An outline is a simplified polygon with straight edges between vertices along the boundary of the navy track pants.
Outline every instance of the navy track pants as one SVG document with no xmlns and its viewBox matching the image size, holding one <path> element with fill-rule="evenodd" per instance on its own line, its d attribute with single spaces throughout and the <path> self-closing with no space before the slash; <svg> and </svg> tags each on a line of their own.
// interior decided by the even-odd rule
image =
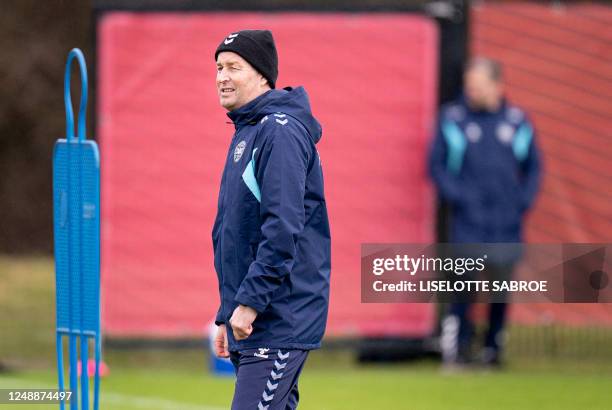
<svg viewBox="0 0 612 410">
<path fill-rule="evenodd" d="M 306 350 L 292 350 L 259 348 L 261 349 L 247 349 L 230 353 L 231 360 L 235 368 L 237 377 L 231 410 L 296 410 L 299 400 L 298 379 L 308 354 Z"/>
</svg>

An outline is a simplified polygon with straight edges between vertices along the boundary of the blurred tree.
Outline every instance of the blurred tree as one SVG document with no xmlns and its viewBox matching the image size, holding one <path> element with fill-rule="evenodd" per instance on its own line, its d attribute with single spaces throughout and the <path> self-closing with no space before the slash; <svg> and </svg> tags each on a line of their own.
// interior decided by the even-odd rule
<svg viewBox="0 0 612 410">
<path fill-rule="evenodd" d="M 52 249 L 52 199 L 51 158 L 54 141 L 65 136 L 65 125 L 63 101 L 63 70 L 68 51 L 75 46 L 81 48 L 86 56 L 90 78 L 88 124 L 88 138 L 95 138 L 93 112 L 94 92 L 94 50 L 95 32 L 93 7 L 98 12 L 117 9 L 136 10 L 169 9 L 186 11 L 223 9 L 367 10 L 390 11 L 421 11 L 438 19 L 442 33 L 442 44 L 441 66 L 446 68 L 441 73 L 441 100 L 454 93 L 458 85 L 456 74 L 464 56 L 465 46 L 465 20 L 443 15 L 449 10 L 459 10 L 465 17 L 469 0 L 264 0 L 257 2 L 238 0 L 230 3 L 211 0 L 1 0 L 0 5 L 0 87 L 2 94 L 0 101 L 0 253 L 49 253 Z M 78 89 L 78 75 L 73 75 L 73 91 Z M 73 101 L 78 101 L 79 95 L 74 91 Z"/>
<path fill-rule="evenodd" d="M 91 9 L 90 0 L 3 0 L 0 6 L 0 87 L 2 93 L 0 100 L 0 253 L 50 252 L 52 248 L 52 201 L 51 158 L 54 140 L 65 136 L 65 125 L 63 101 L 63 69 L 69 50 L 74 47 L 80 47 L 87 56 L 91 77 L 93 68 L 92 49 Z M 72 99 L 76 99 L 80 96 L 76 92 Z"/>
</svg>

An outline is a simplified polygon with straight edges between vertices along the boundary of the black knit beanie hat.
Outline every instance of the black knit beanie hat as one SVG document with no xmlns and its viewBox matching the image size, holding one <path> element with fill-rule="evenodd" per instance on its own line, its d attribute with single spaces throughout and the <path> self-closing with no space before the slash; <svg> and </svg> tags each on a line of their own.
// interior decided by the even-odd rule
<svg viewBox="0 0 612 410">
<path fill-rule="evenodd" d="M 218 54 L 224 51 L 228 51 L 235 52 L 243 58 L 268 80 L 270 87 L 274 89 L 278 74 L 278 57 L 273 37 L 271 31 L 267 30 L 244 30 L 229 34 L 220 44 L 215 51 L 215 61 L 217 60 Z"/>
</svg>

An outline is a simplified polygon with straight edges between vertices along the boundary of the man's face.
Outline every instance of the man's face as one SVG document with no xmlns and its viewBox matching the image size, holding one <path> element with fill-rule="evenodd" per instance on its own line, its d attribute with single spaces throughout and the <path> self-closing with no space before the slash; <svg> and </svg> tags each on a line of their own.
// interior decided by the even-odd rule
<svg viewBox="0 0 612 410">
<path fill-rule="evenodd" d="M 246 104 L 270 88 L 267 85 L 267 80 L 244 59 L 239 55 L 233 52 L 228 51 L 220 52 L 217 58 L 217 67 L 216 84 L 221 106 L 230 111 L 237 109 Z"/>
<path fill-rule="evenodd" d="M 501 100 L 502 91 L 501 84 L 493 79 L 487 68 L 477 66 L 468 70 L 465 75 L 465 94 L 469 105 L 473 108 L 479 110 L 494 110 L 498 108 Z"/>
</svg>

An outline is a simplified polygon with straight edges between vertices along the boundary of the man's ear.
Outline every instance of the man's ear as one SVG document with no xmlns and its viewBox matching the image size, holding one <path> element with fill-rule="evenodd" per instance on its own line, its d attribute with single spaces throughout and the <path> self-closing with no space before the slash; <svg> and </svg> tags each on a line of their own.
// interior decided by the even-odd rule
<svg viewBox="0 0 612 410">
<path fill-rule="evenodd" d="M 269 84 L 267 78 L 260 74 L 260 86 L 261 88 L 265 88 L 267 85 L 269 88 Z"/>
</svg>

